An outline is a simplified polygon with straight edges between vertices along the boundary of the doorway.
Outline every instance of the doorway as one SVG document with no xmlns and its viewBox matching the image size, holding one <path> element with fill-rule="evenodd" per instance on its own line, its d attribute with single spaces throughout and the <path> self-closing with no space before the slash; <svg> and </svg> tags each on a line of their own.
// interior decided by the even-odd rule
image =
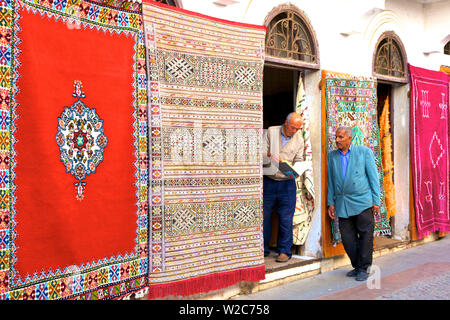
<svg viewBox="0 0 450 320">
<path fill-rule="evenodd" d="M 276 126 L 284 124 L 287 115 L 295 110 L 296 96 L 298 77 L 298 73 L 299 71 L 291 69 L 266 66 L 264 67 L 263 100 L 263 128 L 266 129 L 271 126 Z M 272 234 L 269 246 L 273 251 L 277 246 L 279 223 L 278 215 L 275 208 L 272 217 Z M 294 251 L 298 251 L 295 246 L 293 246 Z"/>
<path fill-rule="evenodd" d="M 295 111 L 296 90 L 298 78 L 298 71 L 290 69 L 286 69 L 264 66 L 263 82 L 263 126 L 266 130 L 269 126 L 282 125 L 285 121 L 286 116 L 291 112 Z"/>
<path fill-rule="evenodd" d="M 382 138 L 390 136 L 390 140 L 391 146 L 390 150 L 381 149 L 381 155 L 383 164 L 383 168 L 385 180 L 385 196 L 386 208 L 388 212 L 389 222 L 391 229 L 391 236 L 381 236 L 375 237 L 374 242 L 376 248 L 388 246 L 392 242 L 397 242 L 393 239 L 395 227 L 395 203 L 395 192 L 394 190 L 390 196 L 389 189 L 389 184 L 393 188 L 395 188 L 394 173 L 394 166 L 393 168 L 394 158 L 393 120 L 394 115 L 393 110 L 394 103 L 393 98 L 393 84 L 387 83 L 379 82 L 377 86 L 377 112 L 380 137 L 380 142 L 382 142 Z M 384 108 L 387 108 L 386 112 L 390 113 L 384 120 L 388 125 L 382 128 L 383 124 L 381 122 Z"/>
</svg>

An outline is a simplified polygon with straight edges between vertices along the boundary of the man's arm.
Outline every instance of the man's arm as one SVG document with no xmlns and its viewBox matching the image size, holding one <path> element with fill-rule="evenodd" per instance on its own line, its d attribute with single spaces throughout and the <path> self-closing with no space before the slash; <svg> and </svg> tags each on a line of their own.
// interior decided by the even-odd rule
<svg viewBox="0 0 450 320">
<path fill-rule="evenodd" d="M 304 151 L 305 147 L 304 141 L 302 136 L 300 140 L 299 138 L 300 144 L 298 147 L 298 149 L 294 158 L 293 163 L 294 165 L 296 162 L 300 162 L 305 161 Z M 298 133 L 296 134 L 300 134 L 302 133 Z"/>
<path fill-rule="evenodd" d="M 376 165 L 374 155 L 371 149 L 367 148 L 365 151 L 365 169 L 366 173 L 372 193 L 372 197 L 373 203 L 376 206 L 380 206 L 380 187 L 377 168 Z"/>
<path fill-rule="evenodd" d="M 334 191 L 334 180 L 333 171 L 331 168 L 331 159 L 330 154 L 328 154 L 327 159 L 327 176 L 328 180 L 327 193 L 327 197 L 328 215 L 329 215 L 331 219 L 335 219 L 335 212 Z"/>
</svg>

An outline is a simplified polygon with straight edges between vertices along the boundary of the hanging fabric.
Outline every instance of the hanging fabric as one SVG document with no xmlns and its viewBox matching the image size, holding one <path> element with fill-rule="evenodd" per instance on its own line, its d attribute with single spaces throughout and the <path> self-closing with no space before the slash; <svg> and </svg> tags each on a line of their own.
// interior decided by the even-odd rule
<svg viewBox="0 0 450 320">
<path fill-rule="evenodd" d="M 377 119 L 377 108 L 376 79 L 369 77 L 355 76 L 323 70 L 322 73 L 322 90 L 324 90 L 322 102 L 323 107 L 326 111 L 326 153 L 331 152 L 335 147 L 335 142 L 334 137 L 336 129 L 340 126 L 347 126 L 352 128 L 353 134 L 353 139 L 352 144 L 368 146 L 374 153 L 375 159 L 378 172 L 381 190 L 380 195 L 380 215 L 375 216 L 375 223 L 374 236 L 391 234 L 391 230 L 386 211 L 383 172 L 381 157 L 379 129 Z M 332 242 L 336 244 L 342 242 L 340 234 L 338 222 L 338 218 L 331 220 Z"/>
<path fill-rule="evenodd" d="M 312 168 L 305 171 L 303 175 L 296 179 L 297 193 L 296 207 L 293 219 L 293 243 L 296 245 L 303 245 L 305 242 L 311 226 L 315 207 L 315 198 L 314 187 L 313 172 Z M 311 107 L 306 104 L 306 95 L 303 83 L 303 77 L 299 76 L 296 100 L 296 112 L 302 115 L 304 123 L 302 129 L 302 133 L 304 141 L 304 158 L 302 161 L 312 161 L 312 149 L 310 135 L 310 127 Z"/>
<path fill-rule="evenodd" d="M 262 161 L 261 150 L 263 121 L 262 112 L 262 97 L 265 27 L 226 21 L 146 0 L 143 4 L 144 25 L 146 34 L 149 87 L 150 182 L 149 297 L 184 296 L 220 289 L 242 281 L 258 281 L 265 278 L 262 229 Z"/>
<path fill-rule="evenodd" d="M 450 171 L 448 159 L 449 124 L 448 115 L 449 96 L 450 76 L 445 73 L 416 67 L 409 65 L 411 86 L 411 112 L 410 121 L 411 161 L 413 181 L 414 203 L 416 218 L 416 224 L 419 238 L 423 238 L 435 231 L 450 232 L 449 191 Z"/>
<path fill-rule="evenodd" d="M 384 183 L 386 206 L 387 213 L 389 219 L 395 215 L 396 211 L 395 192 L 395 188 L 393 180 L 393 173 L 394 167 L 392 159 L 392 138 L 390 130 L 390 114 L 389 95 L 385 101 L 380 119 L 380 137 L 381 155 L 384 179 Z"/>
<path fill-rule="evenodd" d="M 146 75 L 143 25 L 139 7 L 135 10 L 131 7 L 121 8 L 83 0 L 71 1 L 18 0 L 2 2 L 0 6 L 6 20 L 2 20 L 2 35 L 8 34 L 8 41 L 2 43 L 1 76 L 0 181 L 0 299 L 26 299 L 37 300 L 82 299 L 88 300 L 117 298 L 147 285 L 147 194 Z"/>
<path fill-rule="evenodd" d="M 440 71 L 447 73 L 446 74 L 450 75 L 450 67 L 442 65 L 440 68 Z"/>
</svg>

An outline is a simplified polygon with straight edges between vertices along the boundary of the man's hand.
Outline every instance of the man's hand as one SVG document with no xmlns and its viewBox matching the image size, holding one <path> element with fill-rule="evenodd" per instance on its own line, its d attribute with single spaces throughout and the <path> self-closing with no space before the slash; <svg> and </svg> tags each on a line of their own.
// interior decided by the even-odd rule
<svg viewBox="0 0 450 320">
<path fill-rule="evenodd" d="M 273 161 L 276 161 L 274 162 L 278 163 L 283 160 L 278 156 L 280 155 L 276 154 L 270 154 L 269 152 L 269 155 Z"/>
<path fill-rule="evenodd" d="M 335 219 L 336 218 L 335 211 L 335 207 L 334 205 L 330 205 L 329 207 L 328 205 L 328 214 L 331 219 Z"/>
<path fill-rule="evenodd" d="M 380 213 L 380 207 L 376 205 L 373 205 L 372 211 L 373 209 L 373 214 L 378 216 Z"/>
</svg>

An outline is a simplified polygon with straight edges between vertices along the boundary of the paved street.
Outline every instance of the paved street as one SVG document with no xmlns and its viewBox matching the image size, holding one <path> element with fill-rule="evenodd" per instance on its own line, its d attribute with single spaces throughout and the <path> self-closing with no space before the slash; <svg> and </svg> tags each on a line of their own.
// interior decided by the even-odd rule
<svg viewBox="0 0 450 320">
<path fill-rule="evenodd" d="M 367 282 L 359 282 L 345 276 L 346 272 L 352 270 L 350 266 L 338 269 L 253 294 L 237 297 L 236 300 L 450 300 L 450 236 L 448 235 L 442 239 L 390 254 L 374 259 L 373 269 Z"/>
</svg>

